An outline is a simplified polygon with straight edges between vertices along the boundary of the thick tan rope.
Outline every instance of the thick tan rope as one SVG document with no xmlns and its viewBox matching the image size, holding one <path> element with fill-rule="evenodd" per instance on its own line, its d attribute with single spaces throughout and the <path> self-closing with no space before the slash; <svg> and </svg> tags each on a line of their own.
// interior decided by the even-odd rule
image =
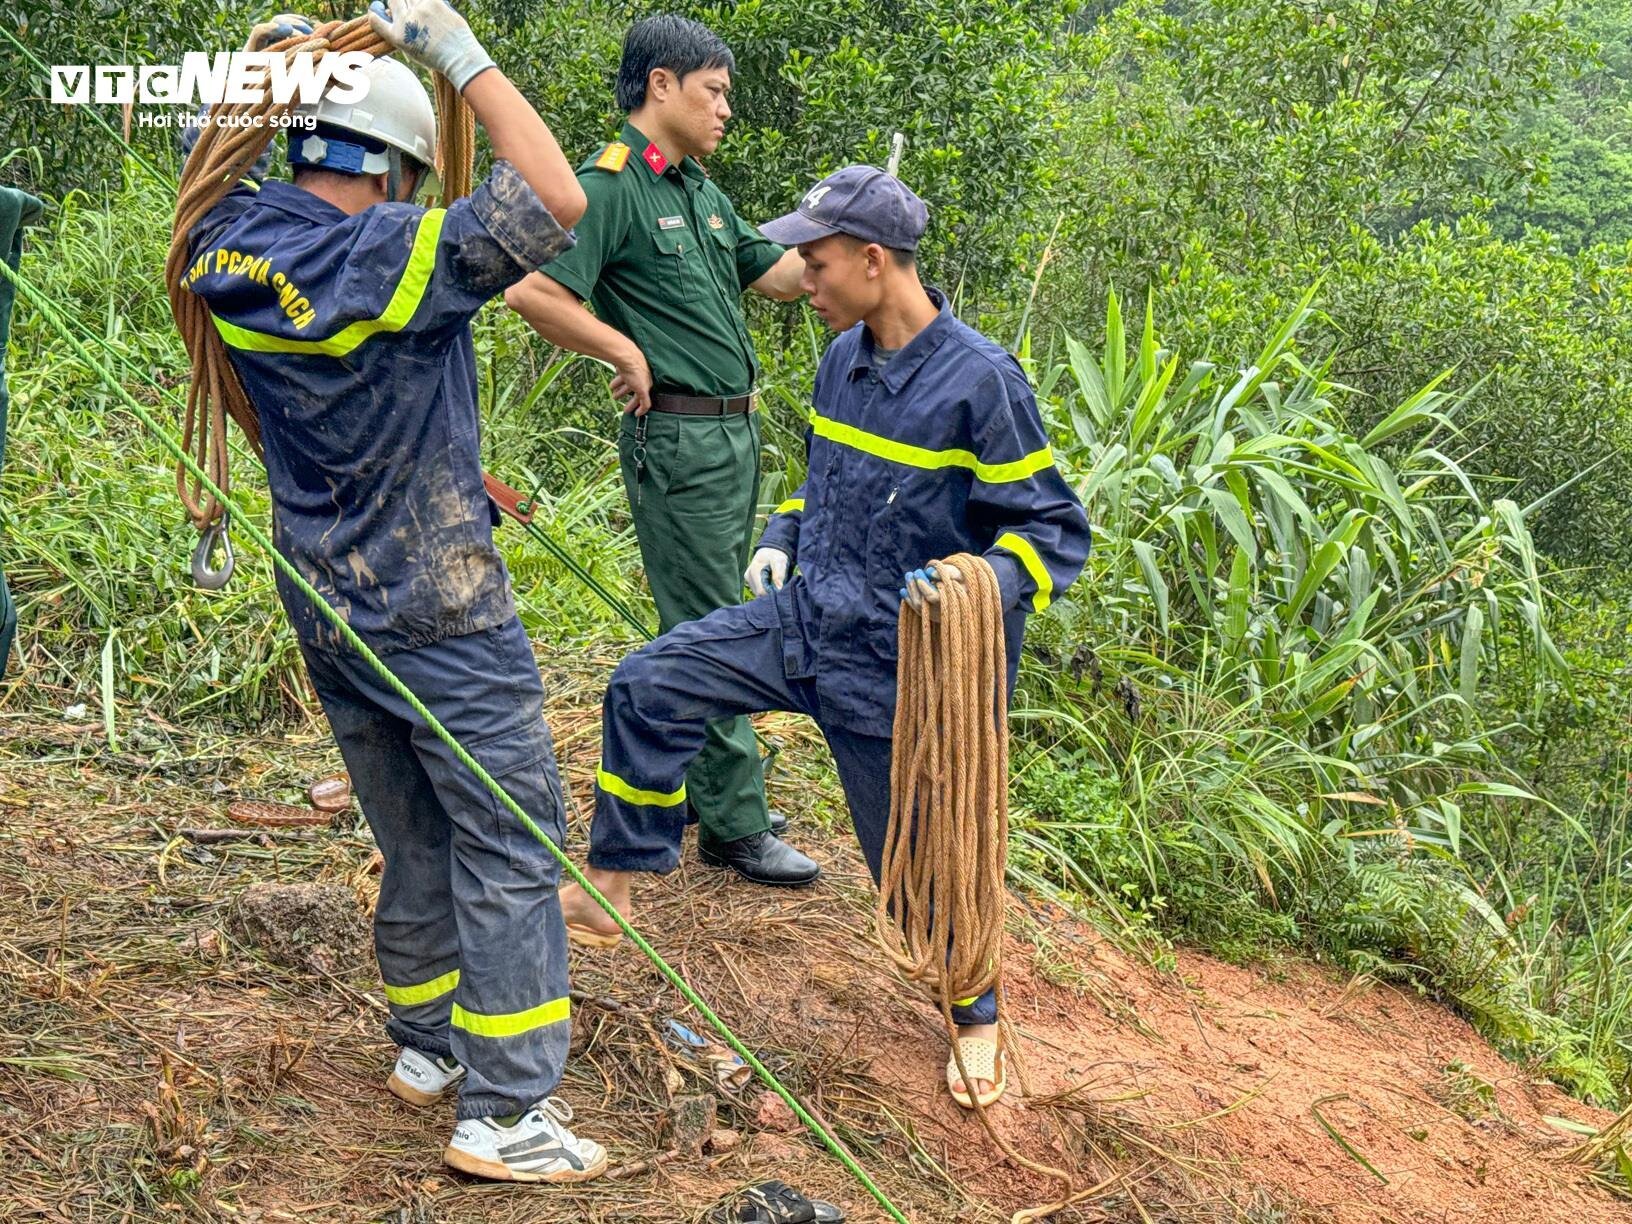
<svg viewBox="0 0 1632 1224">
<path fill-rule="evenodd" d="M 248 172 L 273 139 L 278 119 L 292 109 L 294 102 L 276 104 L 267 90 L 259 102 L 215 105 L 182 172 L 165 276 L 173 317 L 186 345 L 192 369 L 183 427 L 183 446 L 219 488 L 230 491 L 227 419 L 235 421 L 259 456 L 261 451 L 258 417 L 238 379 L 204 302 L 180 284 L 189 264 L 187 234 Z M 475 122 L 469 108 L 443 77 L 435 77 L 439 122 L 438 171 L 443 183 L 444 204 L 470 192 Z M 320 25 L 311 34 L 293 36 L 267 48 L 275 52 L 311 52 L 317 60 L 330 53 L 361 52 L 378 57 L 392 54 L 394 49 L 375 34 L 366 18 Z M 223 507 L 216 497 L 178 463 L 176 487 L 191 520 L 201 532 L 220 517 Z"/>
<path fill-rule="evenodd" d="M 996 1133 L 974 1091 L 975 1079 L 964 1066 L 952 1014 L 953 1001 L 995 991 L 1003 1058 L 1015 1071 L 1025 1097 L 1033 1094 L 1006 1011 L 1002 983 L 1002 957 L 1007 895 L 1005 880 L 1008 833 L 1008 763 L 1006 652 L 1001 591 L 990 565 L 980 557 L 960 553 L 930 567 L 950 565 L 962 573 L 963 582 L 942 582 L 938 619 L 903 602 L 899 620 L 898 694 L 893 731 L 891 804 L 876 915 L 880 939 L 888 956 L 907 979 L 923 984 L 938 997 L 955 1063 L 986 1133 L 1013 1163 L 1063 1183 L 1064 1197 L 1054 1205 L 1021 1213 L 1016 1219 L 1039 1219 L 1072 1201 L 1073 1175 L 1026 1158 Z"/>
</svg>

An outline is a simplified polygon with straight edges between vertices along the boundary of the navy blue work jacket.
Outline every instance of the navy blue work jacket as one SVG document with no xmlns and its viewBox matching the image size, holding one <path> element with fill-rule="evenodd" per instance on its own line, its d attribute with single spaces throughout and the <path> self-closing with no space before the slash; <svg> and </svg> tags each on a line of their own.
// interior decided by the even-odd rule
<svg viewBox="0 0 1632 1224">
<path fill-rule="evenodd" d="M 784 630 L 784 663 L 789 677 L 814 677 L 823 716 L 862 734 L 890 735 L 895 703 L 899 597 L 904 572 L 959 552 L 981 555 L 992 565 L 1003 594 L 1010 677 L 1017 667 L 1027 613 L 1042 610 L 1077 578 L 1089 553 L 1090 533 L 1084 509 L 1057 469 L 1030 386 L 1014 357 L 954 317 L 943 295 L 931 290 L 940 314 L 880 369 L 875 369 L 872 337 L 862 323 L 837 338 L 820 361 L 807 440 L 808 474 L 805 483 L 774 512 L 759 543 L 788 553 L 799 571 L 774 598 Z"/>
<path fill-rule="evenodd" d="M 229 194 L 190 234 L 190 262 L 181 283 L 208 303 L 237 373 L 261 420 L 276 546 L 368 642 L 380 651 L 410 649 L 500 624 L 515 613 L 508 574 L 493 544 L 491 507 L 481 482 L 476 375 L 470 321 L 483 304 L 573 243 L 516 169 L 502 160 L 473 194 L 443 210 L 402 203 L 378 204 L 352 216 L 290 183 L 246 183 Z M 280 573 L 279 592 L 301 639 L 323 649 L 338 649 L 336 633 Z"/>
</svg>

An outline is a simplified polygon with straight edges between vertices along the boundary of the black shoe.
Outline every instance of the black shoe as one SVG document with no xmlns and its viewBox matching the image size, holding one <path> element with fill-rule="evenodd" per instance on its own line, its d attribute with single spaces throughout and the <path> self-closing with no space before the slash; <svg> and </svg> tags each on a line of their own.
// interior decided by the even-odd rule
<svg viewBox="0 0 1632 1224">
<path fill-rule="evenodd" d="M 843 1211 L 832 1203 L 807 1198 L 781 1181 L 768 1181 L 744 1191 L 740 1201 L 718 1207 L 706 1217 L 709 1224 L 844 1224 L 845 1218 Z"/>
<path fill-rule="evenodd" d="M 820 877 L 820 868 L 814 861 L 767 831 L 729 842 L 713 842 L 700 835 L 698 841 L 699 856 L 707 865 L 730 868 L 750 882 L 773 886 L 803 886 L 814 882 Z"/>
<path fill-rule="evenodd" d="M 789 822 L 785 814 L 772 807 L 768 812 L 770 832 L 780 837 L 786 832 Z M 699 817 L 695 809 L 688 801 L 686 807 L 686 814 L 685 823 L 688 827 L 698 825 Z"/>
</svg>

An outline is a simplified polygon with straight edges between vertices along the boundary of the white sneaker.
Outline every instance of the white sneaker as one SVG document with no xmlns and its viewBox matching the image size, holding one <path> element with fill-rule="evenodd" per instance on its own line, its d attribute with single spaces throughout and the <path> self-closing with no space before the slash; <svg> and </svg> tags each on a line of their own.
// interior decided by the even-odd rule
<svg viewBox="0 0 1632 1224">
<path fill-rule="evenodd" d="M 434 1103 L 464 1078 L 466 1069 L 451 1058 L 432 1058 L 410 1047 L 402 1047 L 387 1086 L 390 1091 L 401 1099 L 416 1106 L 427 1106 Z"/>
<path fill-rule="evenodd" d="M 505 1126 L 488 1117 L 460 1121 L 443 1156 L 446 1164 L 459 1171 L 491 1180 L 558 1183 L 583 1182 L 599 1176 L 607 1168 L 607 1152 L 595 1141 L 577 1138 L 564 1125 L 574 1117 L 568 1104 L 556 1097 L 548 1097 L 529 1110 L 513 1125 Z"/>
</svg>

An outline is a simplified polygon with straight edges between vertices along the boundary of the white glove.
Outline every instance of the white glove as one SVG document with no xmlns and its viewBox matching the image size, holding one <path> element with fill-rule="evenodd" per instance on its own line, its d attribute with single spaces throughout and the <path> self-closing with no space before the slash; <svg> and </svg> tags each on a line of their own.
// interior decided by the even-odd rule
<svg viewBox="0 0 1632 1224">
<path fill-rule="evenodd" d="M 770 586 L 780 590 L 787 579 L 790 562 L 788 554 L 774 547 L 760 547 L 753 555 L 744 577 L 747 586 L 756 598 L 765 594 L 767 589 L 765 572 L 769 572 Z"/>
<path fill-rule="evenodd" d="M 383 0 L 373 0 L 369 9 L 369 22 L 378 36 L 434 71 L 442 74 L 460 92 L 478 74 L 495 65 L 466 22 L 445 0 L 390 0 L 389 9 Z"/>
</svg>

